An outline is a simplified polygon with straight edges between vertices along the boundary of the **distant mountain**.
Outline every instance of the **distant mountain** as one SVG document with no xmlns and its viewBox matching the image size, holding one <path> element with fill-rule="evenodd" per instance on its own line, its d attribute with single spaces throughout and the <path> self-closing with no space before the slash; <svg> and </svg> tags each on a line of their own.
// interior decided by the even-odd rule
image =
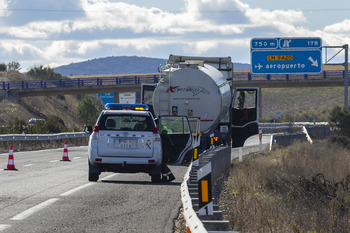
<svg viewBox="0 0 350 233">
<path fill-rule="evenodd" d="M 234 63 L 234 70 L 249 70 L 251 69 L 251 65 L 246 63 Z"/>
<path fill-rule="evenodd" d="M 160 65 L 166 65 L 166 59 L 152 58 L 132 56 L 120 56 L 116 57 L 112 56 L 114 57 L 99 58 L 77 63 L 73 63 L 55 68 L 54 69 L 56 73 L 59 73 L 65 76 L 74 75 L 94 75 L 121 74 L 126 74 L 149 73 L 157 73 Z"/>
<path fill-rule="evenodd" d="M 56 73 L 59 73 L 64 76 L 77 75 L 97 75 L 120 74 L 126 74 L 149 73 L 157 73 L 159 65 L 165 65 L 167 59 L 154 58 L 131 56 L 111 56 L 113 57 L 98 58 L 90 60 L 77 63 L 73 63 L 55 68 L 54 69 Z M 250 64 L 234 63 L 234 70 L 250 70 Z"/>
</svg>

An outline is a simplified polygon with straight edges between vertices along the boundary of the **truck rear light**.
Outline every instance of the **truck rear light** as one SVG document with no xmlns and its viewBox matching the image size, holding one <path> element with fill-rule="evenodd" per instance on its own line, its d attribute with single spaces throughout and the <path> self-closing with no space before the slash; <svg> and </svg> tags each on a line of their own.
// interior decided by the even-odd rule
<svg viewBox="0 0 350 233">
<path fill-rule="evenodd" d="M 95 162 L 102 162 L 102 158 L 97 158 L 96 157 Z"/>
<path fill-rule="evenodd" d="M 148 160 L 148 163 L 151 164 L 155 163 L 155 160 Z"/>
</svg>

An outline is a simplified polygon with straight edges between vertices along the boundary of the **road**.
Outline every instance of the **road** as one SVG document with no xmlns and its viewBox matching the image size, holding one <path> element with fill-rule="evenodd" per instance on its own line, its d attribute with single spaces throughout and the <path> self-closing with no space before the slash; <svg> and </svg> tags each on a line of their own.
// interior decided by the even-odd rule
<svg viewBox="0 0 350 233">
<path fill-rule="evenodd" d="M 14 159 L 15 165 L 18 171 L 9 171 L 2 169 L 7 167 L 8 154 L 0 154 L 0 232 L 173 232 L 173 221 L 177 216 L 181 205 L 180 186 L 187 168 L 183 166 L 171 168 L 177 179 L 171 183 L 155 184 L 150 182 L 150 175 L 141 173 L 135 174 L 124 174 L 102 173 L 98 182 L 87 182 L 87 147 L 68 147 L 68 154 L 71 162 L 60 161 L 63 154 L 63 144 L 61 149 L 36 151 L 30 152 L 14 152 Z"/>
</svg>

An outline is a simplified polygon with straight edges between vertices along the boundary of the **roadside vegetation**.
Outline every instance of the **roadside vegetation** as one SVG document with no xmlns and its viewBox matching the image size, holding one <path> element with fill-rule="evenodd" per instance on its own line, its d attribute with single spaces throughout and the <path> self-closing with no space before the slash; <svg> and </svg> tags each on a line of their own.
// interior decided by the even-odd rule
<svg viewBox="0 0 350 233">
<path fill-rule="evenodd" d="M 333 136 L 325 140 L 317 141 L 312 144 L 306 143 L 297 143 L 292 146 L 284 148 L 277 148 L 271 151 L 266 151 L 262 154 L 252 154 L 245 157 L 243 162 L 234 164 L 225 182 L 219 198 L 219 204 L 225 215 L 225 219 L 229 220 L 233 230 L 241 232 L 350 232 L 350 132 L 349 128 L 350 120 L 350 111 L 336 106 L 330 113 L 329 122 L 333 130 Z"/>
</svg>

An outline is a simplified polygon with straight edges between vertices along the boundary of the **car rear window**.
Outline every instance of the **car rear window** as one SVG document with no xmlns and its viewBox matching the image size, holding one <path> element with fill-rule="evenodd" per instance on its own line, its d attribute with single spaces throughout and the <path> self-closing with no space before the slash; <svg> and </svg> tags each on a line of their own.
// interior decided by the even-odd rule
<svg viewBox="0 0 350 233">
<path fill-rule="evenodd" d="M 103 115 L 100 120 L 99 124 L 100 128 L 100 130 L 106 130 L 125 131 L 153 131 L 153 124 L 152 120 L 149 116 L 133 115 Z"/>
</svg>

